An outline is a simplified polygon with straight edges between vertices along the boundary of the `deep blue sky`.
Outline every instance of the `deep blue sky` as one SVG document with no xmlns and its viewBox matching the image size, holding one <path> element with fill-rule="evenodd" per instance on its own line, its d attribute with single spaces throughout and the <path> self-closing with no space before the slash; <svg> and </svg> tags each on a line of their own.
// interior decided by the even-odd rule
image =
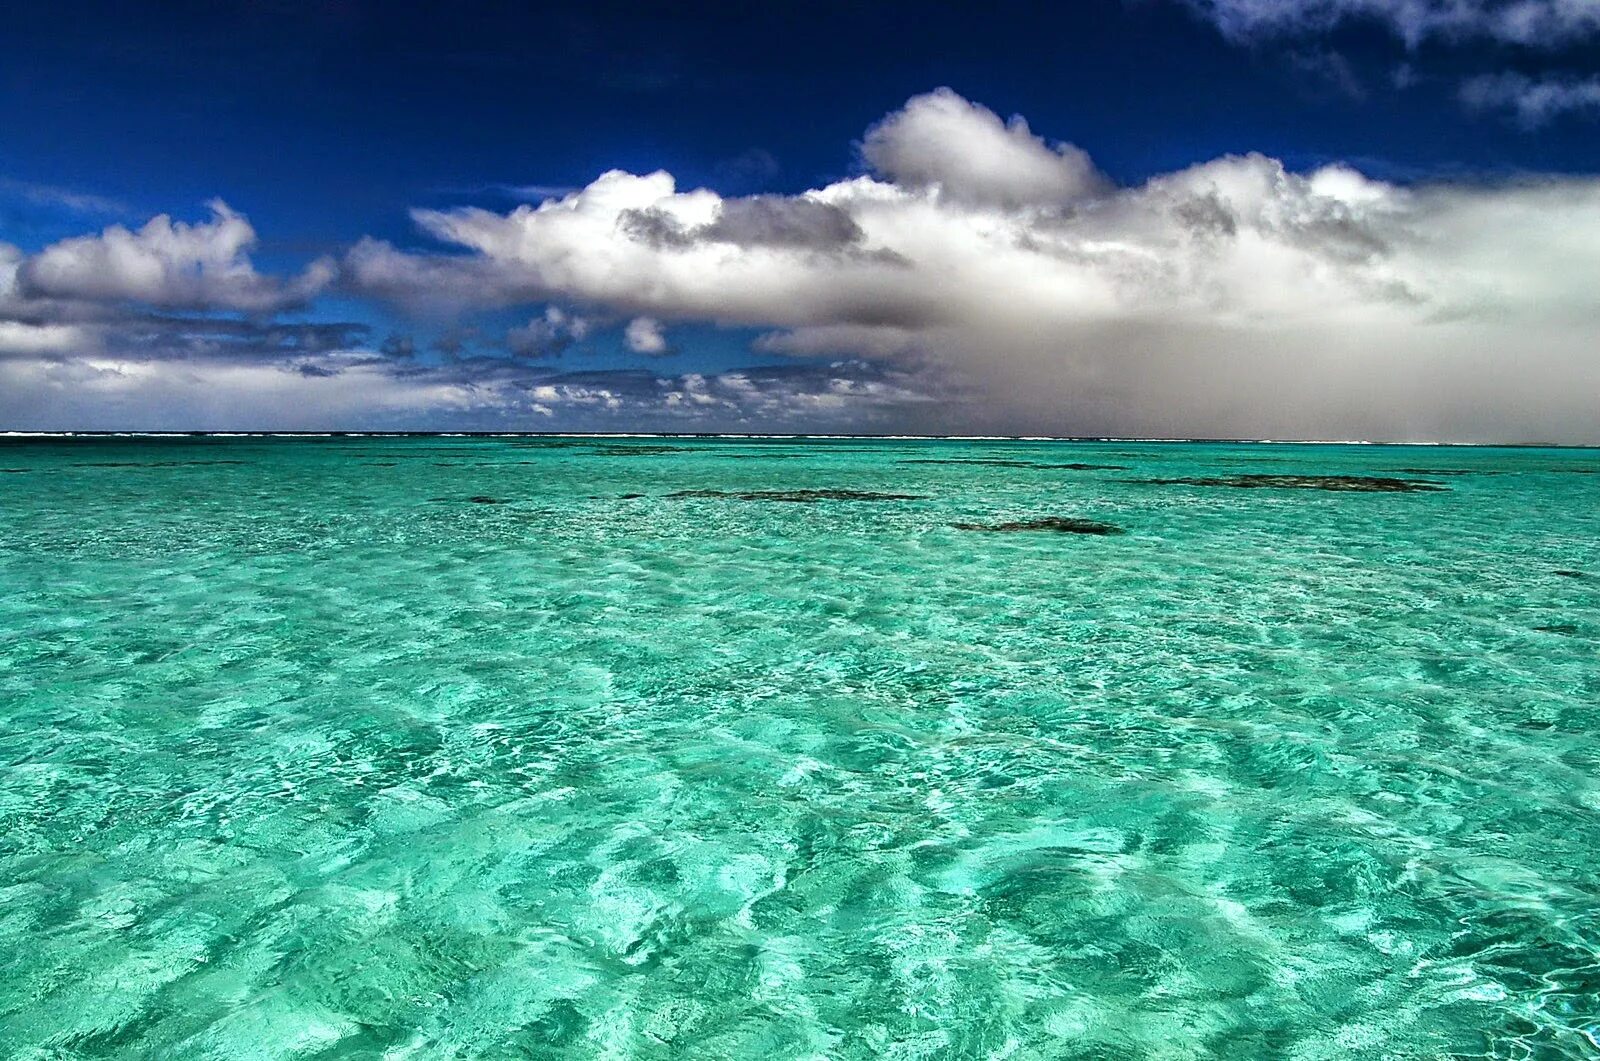
<svg viewBox="0 0 1600 1061">
<path fill-rule="evenodd" d="M 1116 187 L 1133 188 L 1150 178 L 1233 153 L 1261 152 L 1299 173 L 1339 160 L 1392 184 L 1503 182 L 1516 176 L 1600 173 L 1600 17 L 1531 42 L 1488 28 L 1511 0 L 1464 0 L 1477 23 L 1433 28 L 1408 45 L 1398 24 L 1370 15 L 1376 0 L 1294 0 L 1285 9 L 1311 13 L 1295 26 L 1238 32 L 1219 11 L 1242 0 L 1089 0 L 1052 4 L 581 4 L 325 2 L 66 3 L 5 5 L 0 17 L 0 238 L 21 255 L 116 224 L 136 229 L 157 214 L 199 223 L 214 196 L 246 215 L 259 238 L 249 253 L 260 272 L 284 278 L 323 254 L 338 261 L 365 236 L 423 255 L 461 255 L 421 234 L 409 211 L 475 205 L 499 212 L 586 185 L 607 169 L 672 172 L 680 190 L 705 186 L 728 196 L 801 193 L 862 172 L 861 136 L 913 97 L 944 85 L 1003 116 L 1023 114 L 1036 135 L 1081 146 Z M 92 328 L 96 351 L 191 358 L 213 341 L 170 317 L 176 308 L 237 321 L 251 357 L 275 348 L 236 296 L 191 307 L 95 294 L 93 278 L 64 303 L 0 303 L 0 339 L 28 356 L 69 356 L 42 328 Z M 565 303 L 593 315 L 589 335 L 539 364 L 577 372 L 624 368 L 688 374 L 793 362 L 750 343 L 784 320 L 718 328 L 715 314 L 666 311 L 675 358 L 646 360 L 624 342 L 621 327 L 637 309 L 582 298 Z M 411 335 L 423 363 L 441 362 L 433 341 L 464 334 L 469 355 L 506 356 L 509 331 L 545 312 L 537 297 L 445 322 L 352 285 L 347 271 L 308 304 L 276 311 L 279 322 L 352 322 L 373 351 L 389 336 Z M 1536 121 L 1518 120 L 1512 105 L 1468 106 L 1465 86 L 1486 76 L 1555 86 L 1571 98 Z M 1356 9 L 1355 17 L 1316 21 L 1327 9 Z M 147 329 L 146 312 L 169 314 Z"/>
<path fill-rule="evenodd" d="M 1347 26 L 1330 39 L 1236 46 L 1177 3 L 1092 0 L 1061 4 L 983 4 L 981 15 L 940 4 L 591 4 L 579 5 L 346 3 L 13 4 L 0 17 L 0 167 L 9 179 L 96 194 L 126 207 L 131 221 L 164 210 L 187 216 L 215 194 L 248 213 L 271 249 L 299 253 L 339 246 L 364 233 L 411 240 L 406 207 L 474 201 L 504 206 L 495 185 L 582 185 L 607 168 L 670 169 L 684 185 L 705 184 L 727 192 L 800 189 L 853 170 L 850 144 L 871 123 L 912 95 L 945 84 L 1003 114 L 1024 113 L 1036 131 L 1082 145 L 1113 178 L 1126 182 L 1228 152 L 1261 151 L 1300 165 L 1347 158 L 1385 176 L 1510 169 L 1591 171 L 1600 163 L 1594 124 L 1574 117 L 1531 132 L 1498 116 L 1474 114 L 1454 103 L 1455 73 L 1477 67 L 1494 50 L 1493 67 L 1544 64 L 1545 56 L 1479 44 L 1427 43 L 1414 53 L 1376 27 Z M 82 224 L 8 203 L 0 234 L 24 247 Z M 1360 99 L 1303 61 L 1331 51 L 1343 56 L 1363 86 Z M 1423 80 L 1400 91 L 1390 81 L 1402 63 Z M 1562 57 L 1569 66 L 1599 66 L 1591 49 Z"/>
</svg>

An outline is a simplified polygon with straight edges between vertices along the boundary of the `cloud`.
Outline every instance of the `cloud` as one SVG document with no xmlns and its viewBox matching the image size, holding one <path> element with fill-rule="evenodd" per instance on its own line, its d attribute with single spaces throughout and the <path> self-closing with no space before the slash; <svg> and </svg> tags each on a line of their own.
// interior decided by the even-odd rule
<svg viewBox="0 0 1600 1061">
<path fill-rule="evenodd" d="M 1583 80 L 1552 78 L 1533 79 L 1519 74 L 1501 74 L 1477 77 L 1464 82 L 1460 97 L 1469 107 L 1479 110 L 1502 110 L 1511 112 L 1525 128 L 1538 128 L 1565 114 L 1600 116 L 1600 77 Z"/>
<path fill-rule="evenodd" d="M 110 198 L 69 188 L 0 177 L 0 196 L 18 199 L 31 205 L 66 211 L 71 213 L 91 215 L 114 215 L 127 212 L 124 205 Z"/>
<path fill-rule="evenodd" d="M 477 387 L 433 374 L 409 376 L 393 371 L 389 360 L 363 351 L 290 362 L 215 360 L 176 361 L 104 354 L 70 359 L 0 359 L 0 419 L 14 430 L 318 430 L 357 424 L 385 425 L 406 417 L 443 416 L 480 406 L 482 398 Z"/>
<path fill-rule="evenodd" d="M 393 333 L 386 337 L 380 347 L 380 352 L 387 357 L 402 359 L 414 358 L 417 353 L 416 341 L 413 336 L 401 333 Z"/>
<path fill-rule="evenodd" d="M 62 319 L 47 305 L 32 305 L 20 291 L 19 274 L 26 259 L 22 251 L 14 245 L 0 242 L 0 358 L 18 355 L 66 355 L 94 350 L 99 345 L 96 331 L 80 323 Z"/>
<path fill-rule="evenodd" d="M 769 246 L 842 253 L 858 242 L 862 232 L 845 211 L 831 204 L 808 199 L 765 195 L 742 198 L 722 199 L 714 220 L 689 227 L 676 216 L 655 207 L 624 210 L 617 220 L 636 239 L 662 246 L 686 247 L 699 242 L 726 243 L 742 247 Z"/>
<path fill-rule="evenodd" d="M 929 402 L 905 371 L 851 361 L 729 373 L 670 376 L 636 372 L 554 373 L 531 366 L 526 359 L 553 353 L 591 334 L 593 320 L 554 305 L 506 335 L 498 357 L 480 327 L 451 327 L 432 346 L 443 358 L 429 357 L 410 334 L 390 334 L 375 351 L 368 344 L 368 325 L 330 321 L 283 321 L 253 313 L 243 317 L 164 312 L 159 303 L 205 301 L 209 310 L 278 305 L 280 299 L 253 297 L 293 286 L 250 271 L 249 282 L 227 281 L 202 266 L 183 282 L 202 285 L 206 298 L 172 297 L 173 284 L 90 283 L 82 274 L 57 286 L 29 284 L 31 268 L 55 248 L 32 258 L 10 244 L 0 243 L 0 422 L 13 429 L 277 429 L 465 427 L 511 429 L 529 426 L 531 416 L 544 426 L 578 429 L 604 422 L 616 429 L 747 430 L 828 426 L 839 431 L 882 421 Z M 815 222 L 829 211 L 756 202 L 704 238 L 793 246 L 797 219 Z M 167 219 L 140 231 L 59 243 L 80 273 L 86 262 L 120 277 L 129 271 L 120 256 L 131 238 L 137 259 L 151 248 L 146 233 L 164 233 Z M 623 341 L 644 355 L 671 352 L 661 322 L 641 317 L 627 323 Z M 199 238 L 242 249 L 254 236 L 230 222 Z M 208 261 L 240 260 L 225 250 L 203 258 Z M 187 238 L 209 226 L 175 226 Z M 185 257 L 167 252 L 164 263 Z"/>
<path fill-rule="evenodd" d="M 847 360 L 707 373 L 658 374 L 638 371 L 611 371 L 562 374 L 525 386 L 526 398 L 542 407 L 537 412 L 556 419 L 578 415 L 593 426 L 597 416 L 636 429 L 670 431 L 727 430 L 737 431 L 882 430 L 905 425 L 952 396 L 944 380 L 879 364 Z"/>
<path fill-rule="evenodd" d="M 1187 0 L 1187 4 L 1216 25 L 1229 40 L 1244 41 L 1325 33 L 1346 22 L 1366 22 L 1383 26 L 1413 48 L 1430 38 L 1459 39 L 1476 38 L 1545 49 L 1563 47 L 1600 34 L 1600 4 L 1593 0 Z"/>
<path fill-rule="evenodd" d="M 570 185 L 540 184 L 508 185 L 491 185 L 489 189 L 514 199 L 540 201 L 550 198 L 556 198 L 570 194 L 578 189 Z"/>
<path fill-rule="evenodd" d="M 646 317 L 640 317 L 629 321 L 624 330 L 624 341 L 630 351 L 651 356 L 659 356 L 670 352 L 664 332 L 659 322 L 654 319 Z"/>
<path fill-rule="evenodd" d="M 59 362 L 71 359 L 131 358 L 142 362 L 167 361 L 265 362 L 318 354 L 364 342 L 367 325 L 337 321 L 284 321 L 255 314 L 245 318 L 188 313 L 170 313 L 115 297 L 111 301 L 43 296 L 27 288 L 27 272 L 35 260 L 9 244 L 0 243 L 0 357 L 45 358 Z"/>
<path fill-rule="evenodd" d="M 835 222 L 808 234 L 773 223 L 763 236 L 747 215 L 775 212 L 753 200 L 737 200 L 729 215 L 747 214 L 737 225 L 721 221 L 726 201 L 708 190 L 678 193 L 672 175 L 662 172 L 639 176 L 611 170 L 578 194 L 534 207 L 522 206 L 505 215 L 475 208 L 413 211 L 413 216 L 428 235 L 476 252 L 467 256 L 408 255 L 381 241 L 363 240 L 346 257 L 345 270 L 356 289 L 396 299 L 412 307 L 509 305 L 557 300 L 599 304 L 626 316 L 710 319 L 735 323 L 801 323 L 843 315 L 871 319 L 901 309 L 885 306 L 873 280 L 887 268 L 902 268 L 891 257 L 837 244 Z M 848 206 L 808 193 L 789 202 L 789 217 L 832 218 Z M 794 302 L 773 322 L 773 303 L 785 299 L 784 288 L 793 288 Z M 823 270 L 836 280 L 824 291 L 813 280 Z M 925 296 L 909 288 L 905 296 L 919 303 Z"/>
<path fill-rule="evenodd" d="M 888 367 L 854 362 L 821 363 L 710 374 L 659 375 L 643 371 L 537 372 L 524 361 L 488 357 L 438 365 L 404 364 L 362 348 L 325 352 L 289 361 L 178 361 L 111 355 L 63 359 L 29 358 L 0 359 L 0 420 L 13 430 L 383 430 L 448 429 L 481 430 L 776 431 L 897 429 L 919 410 L 936 406 L 943 397 L 927 389 L 932 382 Z"/>
<path fill-rule="evenodd" d="M 1600 37 L 1600 0 L 1184 0 L 1189 7 L 1214 24 L 1227 39 L 1241 43 L 1296 41 L 1327 34 L 1347 24 L 1366 24 L 1387 30 L 1414 51 L 1429 40 L 1453 43 L 1486 42 L 1548 52 L 1585 46 Z M 1537 128 L 1563 113 L 1586 113 L 1600 110 L 1600 80 L 1550 76 L 1535 79 L 1519 73 L 1498 72 L 1467 78 L 1460 82 L 1459 97 L 1471 110 L 1509 110 L 1525 128 Z M 1332 51 L 1289 52 L 1289 61 L 1306 78 L 1321 82 L 1357 100 L 1365 97 L 1365 85 L 1347 59 Z M 1423 77 L 1409 62 L 1396 67 L 1390 81 L 1399 90 L 1417 84 Z"/>
<path fill-rule="evenodd" d="M 904 107 L 868 130 L 861 144 L 861 155 L 870 168 L 905 189 L 939 189 L 949 199 L 965 203 L 1014 207 L 1067 203 L 1096 194 L 1107 186 L 1085 152 L 1065 142 L 1050 145 L 1032 134 L 1026 121 L 1018 115 L 1003 123 L 995 113 L 965 99 L 946 87 L 911 99 Z"/>
<path fill-rule="evenodd" d="M 83 351 L 97 345 L 93 335 L 82 327 L 60 324 L 34 324 L 23 322 L 0 320 L 0 357 L 16 354 L 71 353 Z"/>
<path fill-rule="evenodd" d="M 728 243 L 743 247 L 765 246 L 828 251 L 845 249 L 859 242 L 862 232 L 847 212 L 836 205 L 810 199 L 763 195 L 739 199 L 724 200 L 715 220 L 685 235 L 689 239 Z"/>
<path fill-rule="evenodd" d="M 758 337 L 752 347 L 759 352 L 806 356 L 857 354 L 873 358 L 885 359 L 910 353 L 917 347 L 918 333 L 909 328 L 844 324 L 832 325 L 825 324 L 801 327 L 786 331 L 770 332 Z"/>
<path fill-rule="evenodd" d="M 368 242 L 349 263 L 354 281 L 403 299 L 453 291 L 463 299 L 560 300 L 655 322 L 698 321 L 762 328 L 757 350 L 788 355 L 877 357 L 955 377 L 981 397 L 973 406 L 943 410 L 949 429 L 1093 434 L 1294 435 L 1389 437 L 1598 437 L 1591 401 L 1600 372 L 1588 338 L 1600 317 L 1600 181 L 1583 178 L 1398 186 L 1335 164 L 1304 174 L 1262 155 L 1226 156 L 1118 190 L 1090 182 L 1040 182 L 1042 155 L 1067 156 L 945 91 L 916 99 L 876 129 L 916 128 L 917 166 L 866 153 L 888 169 L 783 198 L 726 199 L 704 189 L 680 191 L 669 174 L 605 173 L 574 196 L 501 214 L 474 209 L 417 212 L 425 231 L 468 252 L 423 256 Z M 975 179 L 965 155 L 973 122 L 1017 147 L 1015 182 L 996 172 Z M 954 121 L 922 123 L 927 106 Z"/>
<path fill-rule="evenodd" d="M 35 297 L 103 302 L 130 302 L 165 308 L 234 310 L 250 312 L 272 312 L 307 302 L 332 281 L 335 267 L 329 259 L 316 261 L 297 277 L 284 281 L 257 273 L 248 256 L 257 236 L 249 221 L 219 200 L 211 201 L 211 220 L 190 224 L 160 214 L 136 231 L 114 224 L 98 235 L 72 238 L 51 245 L 24 262 L 17 276 L 23 293 Z"/>
<path fill-rule="evenodd" d="M 20 295 L 18 275 L 25 259 L 24 255 L 20 248 L 8 243 L 0 242 L 0 304 L 15 301 Z"/>
<path fill-rule="evenodd" d="M 306 425 L 318 417 L 347 416 L 349 423 L 508 425 L 533 415 L 561 425 L 653 429 L 692 421 L 697 429 L 862 429 L 1002 433 L 1600 441 L 1600 363 L 1591 350 L 1600 312 L 1600 179 L 1579 177 L 1401 185 L 1372 179 L 1342 164 L 1299 173 L 1264 155 L 1224 156 L 1122 188 L 1108 183 L 1083 153 L 943 90 L 914 98 L 867 132 L 860 146 L 867 173 L 791 195 L 728 196 L 679 186 L 670 173 L 605 172 L 579 191 L 501 212 L 475 208 L 413 211 L 418 227 L 442 246 L 424 253 L 365 238 L 341 262 L 341 294 L 387 298 L 409 311 L 445 310 L 451 327 L 434 345 L 372 343 L 359 324 L 277 322 L 270 314 L 325 289 L 335 268 L 327 262 L 286 279 L 258 273 L 247 256 L 256 232 L 220 202 L 205 223 L 153 222 L 59 243 L 31 257 L 0 243 L 0 414 L 19 424 L 79 416 L 192 426 Z M 562 374 L 528 361 L 582 339 L 597 322 L 626 322 L 622 342 L 637 355 L 668 352 L 667 329 L 692 321 L 751 330 L 755 352 L 784 360 L 782 367 L 715 374 Z M 509 331 L 453 315 L 509 306 L 533 316 Z"/>
<path fill-rule="evenodd" d="M 569 314 L 558 307 L 549 306 L 542 316 L 534 318 L 526 325 L 510 329 L 506 336 L 506 347 L 513 354 L 521 357 L 540 358 L 558 355 L 576 342 L 581 342 L 589 333 L 590 323 L 587 319 Z"/>
<path fill-rule="evenodd" d="M 552 429 L 678 430 L 855 429 L 871 424 L 898 425 L 911 409 L 929 407 L 931 380 L 897 367 L 842 360 L 714 374 L 663 375 L 640 371 L 552 372 L 527 360 L 584 339 L 594 327 L 592 319 L 552 305 L 524 326 L 509 330 L 500 357 L 474 351 L 493 348 L 478 327 L 451 328 L 434 343 L 431 358 L 410 334 L 392 333 L 374 351 L 367 324 L 173 313 L 130 302 L 123 289 L 93 299 L 77 287 L 69 299 L 24 290 L 24 276 L 34 260 L 14 246 L 0 242 L 0 424 L 15 430 L 108 429 L 146 430 L 265 429 L 521 429 L 535 424 Z M 641 353 L 669 351 L 660 322 L 635 318 L 625 329 L 625 342 Z"/>
</svg>

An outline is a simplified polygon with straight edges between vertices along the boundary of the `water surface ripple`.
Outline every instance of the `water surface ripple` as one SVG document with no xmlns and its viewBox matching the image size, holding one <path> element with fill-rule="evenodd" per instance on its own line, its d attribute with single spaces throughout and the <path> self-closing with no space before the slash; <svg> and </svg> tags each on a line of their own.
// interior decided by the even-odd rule
<svg viewBox="0 0 1600 1061">
<path fill-rule="evenodd" d="M 321 439 L 26 440 L 0 445 L 0 1057 L 11 1058 L 1544 1058 L 1600 1056 L 1600 656 L 1600 454 L 1592 451 L 1196 444 L 333 437 Z M 1312 477 L 1428 480 L 1437 490 L 1319 489 Z M 1070 520 L 1112 525 L 1122 534 L 1052 533 Z"/>
</svg>

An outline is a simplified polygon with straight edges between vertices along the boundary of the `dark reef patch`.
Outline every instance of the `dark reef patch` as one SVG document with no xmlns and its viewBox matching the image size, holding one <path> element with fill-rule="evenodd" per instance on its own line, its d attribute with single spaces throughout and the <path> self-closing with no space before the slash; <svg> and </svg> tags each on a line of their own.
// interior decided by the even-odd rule
<svg viewBox="0 0 1600 1061">
<path fill-rule="evenodd" d="M 1553 625 L 1539 626 L 1532 628 L 1537 632 L 1549 633 L 1566 636 L 1574 636 L 1578 634 L 1578 626 L 1571 624 L 1551 624 Z"/>
<path fill-rule="evenodd" d="M 1138 479 L 1121 480 L 1130 483 L 1153 485 L 1181 485 L 1207 487 L 1286 489 L 1310 489 L 1340 492 L 1437 492 L 1450 490 L 1446 485 L 1425 480 L 1368 476 L 1261 474 L 1242 474 L 1229 476 Z"/>
<path fill-rule="evenodd" d="M 1582 571 L 1571 569 L 1555 569 L 1553 573 L 1558 576 L 1569 578 L 1578 578 L 1585 577 Z"/>
<path fill-rule="evenodd" d="M 904 465 L 975 465 L 1046 470 L 1105 471 L 1128 471 L 1127 465 L 1106 465 L 1074 462 L 1070 463 L 1044 463 L 1018 460 L 981 458 L 963 459 L 908 459 L 895 462 Z"/>
<path fill-rule="evenodd" d="M 527 439 L 504 441 L 505 448 L 551 451 L 571 450 L 573 456 L 646 456 L 680 454 L 704 452 L 711 447 L 689 443 L 677 444 L 657 442 L 645 442 L 631 443 L 624 441 L 611 442 L 581 438 L 577 439 Z"/>
<path fill-rule="evenodd" d="M 1038 467 L 1033 462 L 1005 459 L 988 459 L 924 458 L 922 459 L 904 459 L 895 462 L 902 465 L 977 465 L 1018 468 L 1027 468 Z"/>
<path fill-rule="evenodd" d="M 1082 471 L 1123 471 L 1128 470 L 1128 466 L 1118 465 L 1072 462 L 1070 463 L 1042 463 L 1033 466 L 1044 469 L 1052 469 Z"/>
<path fill-rule="evenodd" d="M 842 489 L 811 489 L 764 491 L 728 491 L 708 489 L 678 491 L 664 496 L 675 499 L 696 498 L 716 498 L 746 501 L 774 501 L 804 503 L 813 503 L 823 501 L 894 501 L 923 500 L 925 495 L 888 493 Z"/>
<path fill-rule="evenodd" d="M 964 522 L 951 524 L 954 529 L 971 531 L 1007 533 L 1028 532 L 1047 532 L 1098 535 L 1116 535 L 1125 533 L 1124 529 L 1116 525 L 1083 519 L 1056 517 L 1045 517 L 1039 519 L 991 524 L 969 523 Z"/>
<path fill-rule="evenodd" d="M 375 451 L 363 454 L 369 458 L 414 458 L 420 455 L 443 453 L 454 456 L 463 455 L 466 451 L 458 449 L 431 449 L 418 447 L 410 450 L 394 451 Z"/>
<path fill-rule="evenodd" d="M 600 456 L 650 456 L 680 454 L 702 452 L 704 447 L 660 445 L 596 445 L 585 455 Z"/>
<path fill-rule="evenodd" d="M 522 439 L 506 441 L 504 445 L 515 448 L 559 449 L 587 447 L 594 444 L 591 440 L 583 439 L 544 438 L 540 439 Z"/>
<path fill-rule="evenodd" d="M 744 453 L 718 454 L 726 459 L 753 460 L 789 459 L 810 457 L 814 454 L 803 453 L 775 452 L 773 453 Z"/>
<path fill-rule="evenodd" d="M 137 462 L 120 462 L 116 461 L 100 462 L 75 462 L 71 467 L 90 468 L 138 468 L 142 467 L 157 468 L 221 465 L 243 465 L 251 462 L 239 460 L 190 460 L 184 461 L 169 460 L 165 461 Z"/>
</svg>

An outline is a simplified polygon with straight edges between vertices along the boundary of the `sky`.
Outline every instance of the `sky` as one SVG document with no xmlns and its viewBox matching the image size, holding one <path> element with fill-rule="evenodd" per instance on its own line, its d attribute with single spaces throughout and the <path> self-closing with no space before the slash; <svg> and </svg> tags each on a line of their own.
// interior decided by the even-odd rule
<svg viewBox="0 0 1600 1061">
<path fill-rule="evenodd" d="M 0 10 L 0 430 L 408 430 L 896 433 L 1600 443 L 1600 0 L 1082 0 L 1052 5 L 448 4 L 355 1 L 133 4 L 65 2 Z"/>
</svg>

